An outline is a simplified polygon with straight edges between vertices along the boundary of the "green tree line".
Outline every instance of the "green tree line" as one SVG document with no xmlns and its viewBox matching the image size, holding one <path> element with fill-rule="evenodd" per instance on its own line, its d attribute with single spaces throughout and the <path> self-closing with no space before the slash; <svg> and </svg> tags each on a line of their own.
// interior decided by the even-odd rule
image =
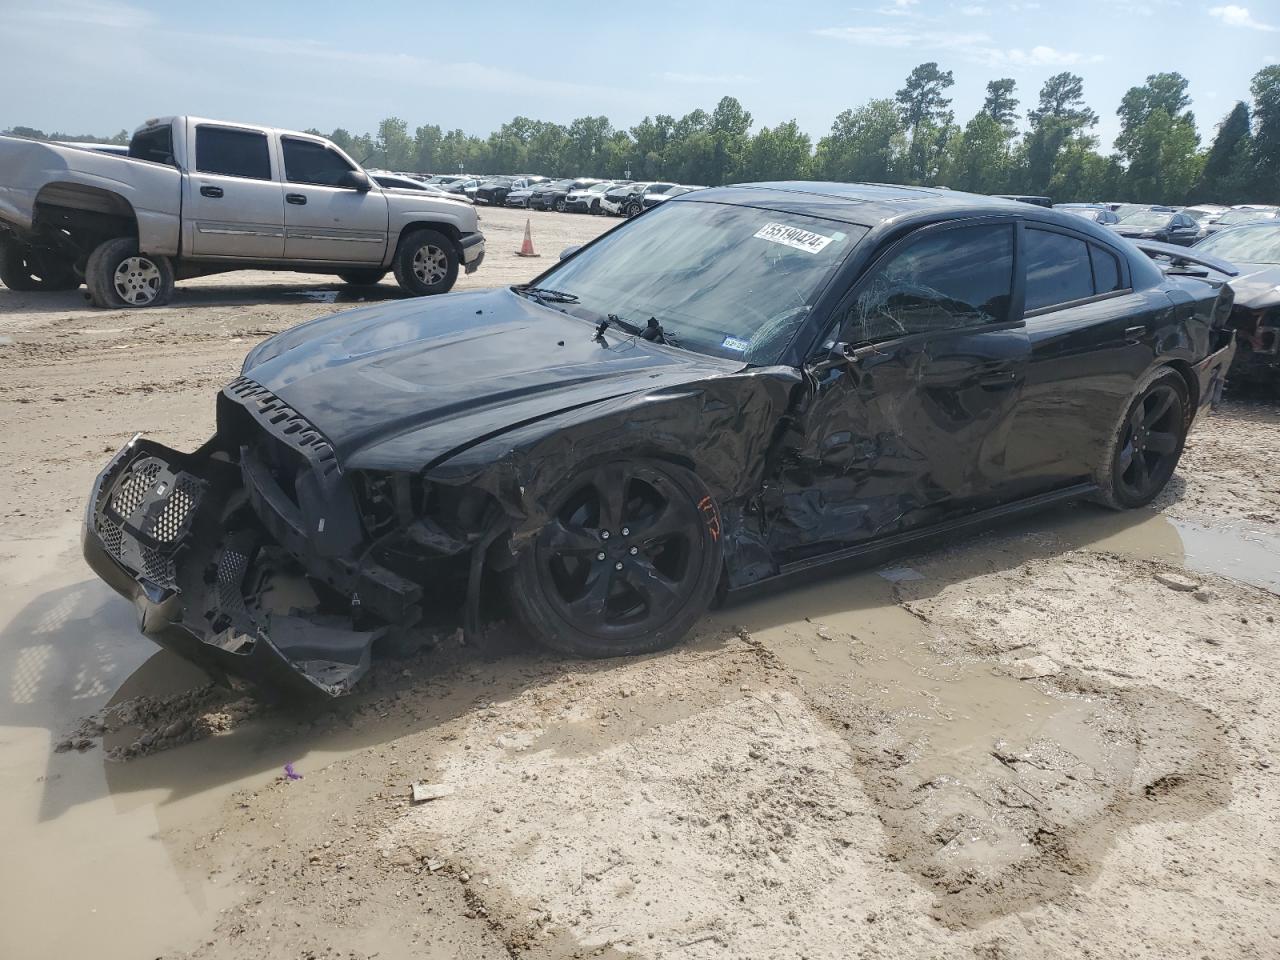
<svg viewBox="0 0 1280 960">
<path fill-rule="evenodd" d="M 753 117 L 735 97 L 723 97 L 710 112 L 698 108 L 679 118 L 659 113 L 627 129 L 616 129 L 605 115 L 580 117 L 566 125 L 516 116 L 485 138 L 427 123 L 413 130 L 398 116 L 382 120 L 375 133 L 353 134 L 339 127 L 326 135 L 362 163 L 405 171 L 491 173 L 533 172 L 550 175 L 673 180 L 694 185 L 777 179 L 818 179 L 936 185 L 977 192 L 1046 195 L 1060 201 L 1119 199 L 1141 202 L 1280 202 L 1280 65 L 1267 66 L 1252 77 L 1249 100 L 1238 101 L 1220 123 L 1210 143 L 1202 146 L 1187 96 L 1188 80 L 1177 72 L 1156 73 L 1125 93 L 1116 111 L 1121 127 L 1109 153 L 1100 150 L 1097 113 L 1085 103 L 1083 78 L 1066 71 L 1048 78 L 1024 115 L 1014 79 L 990 80 L 981 110 L 961 126 L 951 110 L 952 72 L 930 61 L 914 68 L 895 95 L 842 111 L 816 145 L 794 120 L 753 129 Z M 8 133 L 39 138 L 126 141 L 124 131 L 110 138 L 44 133 L 17 126 Z"/>
<path fill-rule="evenodd" d="M 354 135 L 340 128 L 327 135 L 359 160 L 393 169 L 424 172 L 519 173 L 667 179 L 696 184 L 775 179 L 829 179 L 940 185 L 973 192 L 1048 195 L 1059 201 L 1121 199 L 1139 202 L 1280 202 L 1280 66 L 1265 67 L 1251 80 L 1250 101 L 1239 101 L 1219 125 L 1210 145 L 1202 146 L 1189 105 L 1187 78 L 1175 72 L 1153 74 L 1125 94 L 1117 110 L 1121 128 L 1110 153 L 1103 153 L 1094 131 L 1099 117 L 1085 102 L 1083 78 L 1067 71 L 1048 78 L 1023 118 L 1015 80 L 1005 77 L 988 82 L 983 107 L 961 126 L 950 109 L 953 74 L 933 61 L 916 66 L 893 98 L 877 99 L 839 113 L 826 136 L 814 143 L 794 120 L 753 130 L 752 116 L 734 97 L 725 97 L 709 112 L 698 108 L 680 118 L 658 113 L 627 129 L 616 129 L 606 116 L 583 116 L 566 125 L 517 116 L 484 138 L 428 123 L 412 131 L 400 117 L 383 120 L 374 134 Z"/>
</svg>

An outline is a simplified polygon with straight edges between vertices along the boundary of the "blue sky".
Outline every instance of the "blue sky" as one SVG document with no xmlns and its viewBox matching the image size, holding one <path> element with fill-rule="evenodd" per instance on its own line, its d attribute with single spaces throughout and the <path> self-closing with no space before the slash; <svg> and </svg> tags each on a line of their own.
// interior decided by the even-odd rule
<svg viewBox="0 0 1280 960">
<path fill-rule="evenodd" d="M 953 107 L 962 123 L 980 106 L 987 79 L 1015 77 L 1024 113 L 1046 77 L 1067 68 L 1084 76 L 1086 98 L 1103 119 L 1098 129 L 1108 149 L 1117 129 L 1114 111 L 1125 90 L 1156 70 L 1178 70 L 1188 77 L 1202 136 L 1208 137 L 1260 67 L 1280 61 L 1280 0 L 871 0 L 863 6 L 833 3 L 647 2 L 616 13 L 585 2 L 451 4 L 283 2 L 156 3 L 138 0 L 0 0 L 5 52 L 0 64 L 0 129 L 14 124 L 105 135 L 161 114 L 188 113 L 291 127 L 368 131 L 387 115 L 484 134 L 516 114 L 564 122 L 585 114 L 604 113 L 622 127 L 658 111 L 678 115 L 728 94 L 737 96 L 760 124 L 794 118 L 817 140 L 841 109 L 894 93 L 914 64 L 931 59 L 954 71 Z"/>
</svg>

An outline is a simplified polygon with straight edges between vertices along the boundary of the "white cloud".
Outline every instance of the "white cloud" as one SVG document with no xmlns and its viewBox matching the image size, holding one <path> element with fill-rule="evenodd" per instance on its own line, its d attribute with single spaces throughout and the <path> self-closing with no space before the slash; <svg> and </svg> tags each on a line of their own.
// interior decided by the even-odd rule
<svg viewBox="0 0 1280 960">
<path fill-rule="evenodd" d="M 1099 55 L 1086 56 L 1076 52 L 1057 50 L 1051 47 L 1040 45 L 1027 50 L 1016 48 L 1005 50 L 991 50 L 988 62 L 994 65 L 1006 65 L 1018 67 L 1068 66 L 1088 62 L 1098 62 L 1103 58 Z"/>
<path fill-rule="evenodd" d="M 655 75 L 657 78 L 670 83 L 701 85 L 715 85 L 752 83 L 755 79 L 741 74 L 709 74 L 668 71 Z"/>
<path fill-rule="evenodd" d="M 869 26 L 865 27 L 829 27 L 816 30 L 817 35 L 861 45 L 897 49 L 911 48 L 926 49 L 959 49 L 976 48 L 991 42 L 991 38 L 985 33 L 954 33 L 915 30 L 908 27 Z"/>
<path fill-rule="evenodd" d="M 966 5 L 959 8 L 959 12 L 966 16 L 986 16 L 991 14 L 990 8 L 982 5 Z"/>
<path fill-rule="evenodd" d="M 971 61 L 994 67 L 1011 68 L 1030 68 L 1064 66 L 1101 61 L 1101 55 L 1087 55 L 1040 45 L 1025 50 L 1020 48 L 1004 49 L 997 47 L 992 37 L 984 32 L 949 32 L 914 29 L 911 25 L 890 26 L 829 27 L 813 31 L 818 35 L 859 45 L 892 49 L 935 50 L 952 51 Z"/>
<path fill-rule="evenodd" d="M 1277 31 L 1277 27 L 1253 19 L 1248 8 L 1235 5 L 1227 5 L 1212 8 L 1208 11 L 1209 15 L 1221 20 L 1225 25 L 1269 32 Z"/>
</svg>

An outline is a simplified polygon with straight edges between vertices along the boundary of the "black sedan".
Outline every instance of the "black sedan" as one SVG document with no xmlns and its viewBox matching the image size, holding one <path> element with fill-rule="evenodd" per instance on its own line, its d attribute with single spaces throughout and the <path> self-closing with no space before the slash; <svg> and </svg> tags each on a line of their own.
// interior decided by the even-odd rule
<svg viewBox="0 0 1280 960">
<path fill-rule="evenodd" d="M 1152 209 L 1130 213 L 1109 226 L 1120 235 L 1133 239 L 1144 239 L 1184 246 L 1188 246 L 1201 238 L 1201 228 L 1194 218 L 1180 212 Z"/>
<path fill-rule="evenodd" d="M 97 573 L 136 606 L 144 634 L 209 668 L 335 694 L 348 691 L 385 639 L 458 624 L 477 641 L 498 590 L 534 638 L 571 655 L 608 656 L 659 650 L 681 640 L 717 598 L 843 560 L 864 558 L 1060 502 L 1090 497 L 1116 509 L 1149 504 L 1172 476 L 1191 420 L 1216 398 L 1233 353 L 1230 286 L 1195 271 L 1162 270 L 1135 246 L 1089 221 L 1038 207 L 954 192 L 875 185 L 785 183 L 707 189 L 670 200 L 575 251 L 529 284 L 378 305 L 321 318 L 272 336 L 249 352 L 240 375 L 217 396 L 217 433 L 194 454 L 136 438 L 112 458 L 91 488 L 83 551 Z"/>
</svg>

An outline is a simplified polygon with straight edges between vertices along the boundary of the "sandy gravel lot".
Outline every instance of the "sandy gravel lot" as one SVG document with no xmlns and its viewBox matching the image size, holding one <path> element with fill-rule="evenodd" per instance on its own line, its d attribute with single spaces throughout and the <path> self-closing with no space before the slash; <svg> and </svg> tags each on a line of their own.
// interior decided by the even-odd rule
<svg viewBox="0 0 1280 960">
<path fill-rule="evenodd" d="M 822 579 L 714 612 L 688 644 L 653 658 L 585 663 L 543 653 L 500 623 L 483 650 L 448 642 L 411 660 L 380 665 L 357 696 L 307 713 L 270 708 L 220 687 L 136 634 L 131 608 L 91 576 L 78 555 L 78 519 L 90 481 L 111 451 L 138 429 L 179 448 L 198 445 L 212 428 L 214 395 L 252 345 L 271 332 L 350 305 L 342 285 L 325 278 L 245 272 L 181 284 L 170 307 L 133 313 L 91 310 L 77 294 L 0 294 L 0 816 L 8 828 L 0 875 L 0 956 L 19 958 L 643 958 L 1272 958 L 1280 956 L 1280 643 L 1280 410 L 1231 401 L 1194 433 L 1179 472 L 1157 508 L 1120 515 L 1083 505 L 1050 512 L 965 543 Z M 587 216 L 533 214 L 539 261 L 516 259 L 524 214 L 485 211 L 489 259 L 461 288 L 528 280 L 560 250 L 616 223 Z M 451 794 L 416 806 L 408 799 L 414 781 L 448 786 Z"/>
</svg>

